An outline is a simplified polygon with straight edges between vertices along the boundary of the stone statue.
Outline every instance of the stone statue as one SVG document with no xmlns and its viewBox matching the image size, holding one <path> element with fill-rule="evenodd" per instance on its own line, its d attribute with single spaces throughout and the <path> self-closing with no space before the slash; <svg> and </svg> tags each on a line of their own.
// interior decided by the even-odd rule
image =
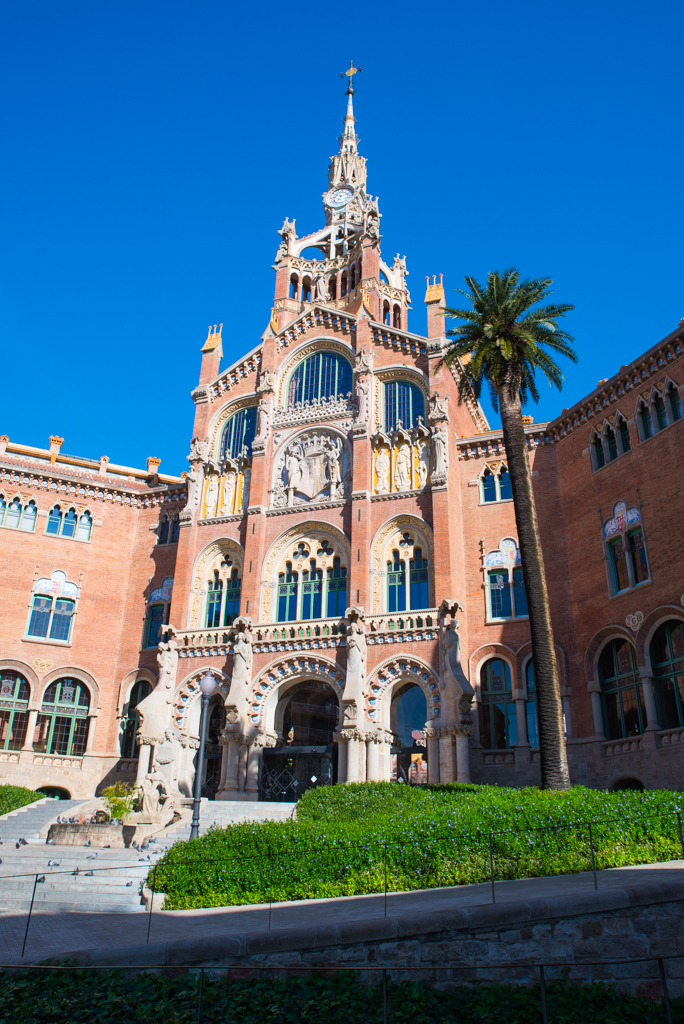
<svg viewBox="0 0 684 1024">
<path fill-rule="evenodd" d="M 471 698 L 475 695 L 475 691 L 463 672 L 460 661 L 460 636 L 458 632 L 458 620 L 452 619 L 448 626 L 444 629 L 440 638 L 440 644 L 442 656 L 444 679 L 447 699 L 464 696 Z"/>
<path fill-rule="evenodd" d="M 157 660 L 159 668 L 159 677 L 158 686 L 166 690 L 173 690 L 179 657 L 176 640 L 172 638 L 166 643 L 161 641 L 158 645 L 158 649 Z"/>
<path fill-rule="evenodd" d="M 377 493 L 387 493 L 389 488 L 389 474 L 390 466 L 389 451 L 384 447 L 380 447 L 377 452 L 376 461 L 377 487 Z"/>
<path fill-rule="evenodd" d="M 338 486 L 341 482 L 342 443 L 338 438 L 330 442 L 330 446 L 325 449 L 324 456 L 330 482 L 330 496 L 332 500 L 335 497 Z"/>
<path fill-rule="evenodd" d="M 447 442 L 446 433 L 441 430 L 435 430 L 432 440 L 433 444 L 433 475 L 432 480 L 433 484 L 442 484 L 446 482 L 448 466 L 447 453 Z"/>
<path fill-rule="evenodd" d="M 358 374 L 369 373 L 372 371 L 373 359 L 373 352 L 367 353 L 363 347 L 356 356 L 354 364 L 354 372 Z"/>
<path fill-rule="evenodd" d="M 358 404 L 358 420 L 361 422 L 368 422 L 369 416 L 369 405 L 370 383 L 369 379 L 359 377 L 356 383 L 356 393 Z"/>
<path fill-rule="evenodd" d="M 442 399 L 438 398 L 440 393 L 436 392 L 429 400 L 429 408 L 428 419 L 432 422 L 448 419 L 447 406 L 449 395 Z"/>
<path fill-rule="evenodd" d="M 253 655 L 252 646 L 245 633 L 241 631 L 237 636 L 234 642 L 233 649 L 233 666 L 231 687 L 246 686 L 251 680 L 252 673 Z"/>
<path fill-rule="evenodd" d="M 199 503 L 200 483 L 201 477 L 199 465 L 192 462 L 187 472 L 187 503 L 186 508 L 193 514 Z"/>
<path fill-rule="evenodd" d="M 251 480 L 251 468 L 248 464 L 243 473 L 241 510 L 244 515 L 249 507 Z"/>
<path fill-rule="evenodd" d="M 235 494 L 237 479 L 237 474 L 231 469 L 228 473 L 225 480 L 220 515 L 232 515 L 233 511 Z"/>
<path fill-rule="evenodd" d="M 419 446 L 419 453 L 417 465 L 417 472 L 420 488 L 425 487 L 429 473 L 430 461 L 430 451 L 427 442 L 422 442 Z"/>
<path fill-rule="evenodd" d="M 327 280 L 324 274 L 320 274 L 315 277 L 315 298 L 322 301 L 328 301 L 329 296 Z"/>
<path fill-rule="evenodd" d="M 256 391 L 260 393 L 269 392 L 273 392 L 275 389 L 275 374 L 271 372 L 268 368 L 261 371 L 259 384 Z"/>
<path fill-rule="evenodd" d="M 259 438 L 267 438 L 270 425 L 270 404 L 267 399 L 262 397 L 259 401 L 257 413 L 257 432 L 256 436 Z"/>
<path fill-rule="evenodd" d="M 166 777 L 160 772 L 155 764 L 152 769 L 146 776 L 141 785 L 142 805 L 141 811 L 134 816 L 139 823 L 159 823 L 168 819 L 174 808 L 174 800 L 168 789 Z"/>
<path fill-rule="evenodd" d="M 293 491 L 297 489 L 301 481 L 302 475 L 302 471 L 296 446 L 288 449 L 286 454 L 285 465 L 287 480 L 287 486 L 289 490 Z"/>
<path fill-rule="evenodd" d="M 411 462 L 410 449 L 408 444 L 404 443 L 400 445 L 397 455 L 395 467 L 395 474 L 396 490 L 403 491 L 410 489 L 411 485 Z"/>
<path fill-rule="evenodd" d="M 347 687 L 357 682 L 361 682 L 365 676 L 365 670 L 367 646 L 364 625 L 357 620 L 350 623 L 346 639 L 347 649 Z"/>
<path fill-rule="evenodd" d="M 205 505 L 205 517 L 209 518 L 216 515 L 216 508 L 218 499 L 219 485 L 219 477 L 215 474 L 210 474 L 208 478 Z"/>
<path fill-rule="evenodd" d="M 192 462 L 198 461 L 205 462 L 209 456 L 210 450 L 210 446 L 208 438 L 205 438 L 202 442 L 196 437 L 192 439 L 190 455 L 188 456 L 188 460 Z"/>
</svg>

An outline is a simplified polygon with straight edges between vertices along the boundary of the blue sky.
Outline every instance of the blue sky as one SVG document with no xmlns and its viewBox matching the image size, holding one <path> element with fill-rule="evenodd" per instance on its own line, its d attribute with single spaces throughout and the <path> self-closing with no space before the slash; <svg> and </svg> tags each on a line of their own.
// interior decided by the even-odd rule
<svg viewBox="0 0 684 1024">
<path fill-rule="evenodd" d="M 339 72 L 353 59 L 363 67 L 356 100 L 357 128 L 369 167 L 369 191 L 380 197 L 384 255 L 406 254 L 413 301 L 409 329 L 425 332 L 424 275 L 444 272 L 448 302 L 465 276 L 517 264 L 525 274 L 552 276 L 557 299 L 577 305 L 566 324 L 575 337 L 580 364 L 568 367 L 561 396 L 544 386 L 535 419 L 550 418 L 676 327 L 684 312 L 682 289 L 682 3 L 445 2 L 307 6 L 216 2 L 25 2 L 5 6 L 0 17 L 1 134 L 0 346 L 3 366 L 0 430 L 19 442 L 44 446 L 53 432 L 65 437 L 64 451 L 141 467 L 149 454 L 162 458 L 162 473 L 186 468 L 201 346 L 209 323 L 224 321 L 225 365 L 256 345 L 268 319 L 273 293 L 272 265 L 284 216 L 295 217 L 300 235 L 322 225 L 326 169 L 342 125 L 344 98 Z"/>
</svg>

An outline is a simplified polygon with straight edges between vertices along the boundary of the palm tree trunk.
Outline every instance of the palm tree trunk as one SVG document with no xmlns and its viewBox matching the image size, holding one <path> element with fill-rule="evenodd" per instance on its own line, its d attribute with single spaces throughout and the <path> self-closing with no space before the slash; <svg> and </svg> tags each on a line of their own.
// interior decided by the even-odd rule
<svg viewBox="0 0 684 1024">
<path fill-rule="evenodd" d="M 541 765 L 541 784 L 543 789 L 566 790 L 571 787 L 563 729 L 562 707 L 545 573 L 527 445 L 524 429 L 519 391 L 504 385 L 498 392 L 507 465 L 511 482 L 525 589 L 528 607 L 537 697 L 537 710 Z"/>
</svg>

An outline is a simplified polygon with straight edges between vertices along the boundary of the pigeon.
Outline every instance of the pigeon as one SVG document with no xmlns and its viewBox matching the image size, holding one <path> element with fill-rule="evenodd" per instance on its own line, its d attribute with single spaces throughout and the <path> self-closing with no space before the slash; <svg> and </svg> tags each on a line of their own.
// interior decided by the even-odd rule
<svg viewBox="0 0 684 1024">
<path fill-rule="evenodd" d="M 88 840 L 85 844 L 86 847 L 90 847 L 91 845 L 91 840 Z"/>
<path fill-rule="evenodd" d="M 131 845 L 135 850 L 140 851 L 140 849 L 141 849 L 139 845 L 136 841 L 132 841 Z"/>
<path fill-rule="evenodd" d="M 132 880 L 131 882 L 130 880 L 127 884 L 126 882 L 126 887 L 131 887 L 133 884 Z"/>
<path fill-rule="evenodd" d="M 85 873 L 85 877 L 92 877 L 93 875 L 93 871 L 91 870 Z"/>
<path fill-rule="evenodd" d="M 47 866 L 50 867 L 55 867 L 60 866 L 60 861 L 54 860 L 49 860 Z"/>
<path fill-rule="evenodd" d="M 141 849 L 143 850 L 147 850 L 149 847 L 149 843 L 143 843 Z"/>
<path fill-rule="evenodd" d="M 55 845 L 55 844 L 54 840 L 48 838 L 46 841 L 46 844 L 49 845 Z"/>
<path fill-rule="evenodd" d="M 139 858 L 139 862 L 145 862 L 145 858 L 141 857 Z"/>
<path fill-rule="evenodd" d="M 46 879 L 45 876 L 45 875 L 41 876 L 40 876 L 36 878 L 37 883 L 44 883 Z"/>
<path fill-rule="evenodd" d="M 107 849 L 111 848 L 111 845 L 109 844 L 107 844 L 102 848 Z"/>
<path fill-rule="evenodd" d="M 71 872 L 72 876 L 77 876 L 80 872 L 78 867 L 78 865 L 72 873 Z"/>
<path fill-rule="evenodd" d="M 148 841 L 148 845 L 151 844 L 156 844 L 156 840 L 155 839 L 151 837 Z"/>
<path fill-rule="evenodd" d="M 90 855 L 85 859 L 92 860 L 96 858 L 97 858 L 97 853 L 95 853 Z"/>
</svg>

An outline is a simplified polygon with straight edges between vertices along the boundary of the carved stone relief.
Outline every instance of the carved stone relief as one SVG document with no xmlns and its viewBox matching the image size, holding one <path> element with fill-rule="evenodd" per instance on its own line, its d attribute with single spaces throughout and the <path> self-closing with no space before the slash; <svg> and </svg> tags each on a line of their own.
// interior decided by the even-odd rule
<svg viewBox="0 0 684 1024">
<path fill-rule="evenodd" d="M 352 487 L 351 452 L 348 442 L 332 431 L 318 428 L 294 437 L 276 459 L 273 486 L 271 490 L 271 507 L 297 506 L 313 501 L 318 502 L 350 497 Z"/>
</svg>

